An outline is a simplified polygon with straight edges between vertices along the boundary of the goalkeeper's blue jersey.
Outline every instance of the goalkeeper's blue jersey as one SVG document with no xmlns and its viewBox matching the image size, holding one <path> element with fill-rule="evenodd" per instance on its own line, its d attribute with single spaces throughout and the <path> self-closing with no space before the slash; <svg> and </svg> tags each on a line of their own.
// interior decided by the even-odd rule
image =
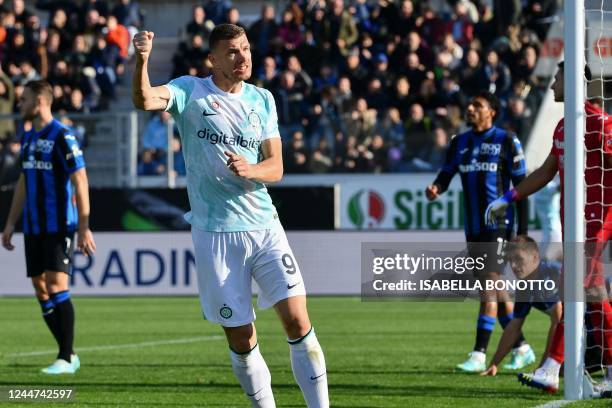
<svg viewBox="0 0 612 408">
<path fill-rule="evenodd" d="M 471 130 L 455 136 L 451 141 L 445 162 L 435 182 L 445 191 L 455 173 L 460 173 L 464 196 L 464 229 L 467 237 L 474 237 L 499 227 L 489 226 L 485 224 L 484 216 L 487 206 L 509 189 L 511 180 L 514 186 L 523 179 L 526 171 L 523 150 L 521 144 L 516 135 L 500 128 L 494 126 L 485 132 L 478 133 Z M 512 229 L 514 221 L 514 211 L 513 206 L 509 206 L 506 215 L 506 229 Z"/>
</svg>

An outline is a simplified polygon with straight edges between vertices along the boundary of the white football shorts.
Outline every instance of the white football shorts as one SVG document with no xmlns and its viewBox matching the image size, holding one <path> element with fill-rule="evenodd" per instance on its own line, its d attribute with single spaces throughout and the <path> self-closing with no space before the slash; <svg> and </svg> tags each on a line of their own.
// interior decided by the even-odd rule
<svg viewBox="0 0 612 408">
<path fill-rule="evenodd" d="M 249 324 L 255 320 L 255 314 L 252 304 L 252 278 L 256 281 L 259 287 L 258 306 L 263 309 L 268 308 L 281 301 L 290 297 L 302 295 L 306 293 L 300 270 L 288 242 L 282 226 L 279 222 L 276 227 L 265 230 L 233 232 L 221 232 L 205 231 L 192 227 L 192 236 L 194 247 L 200 300 L 205 319 L 228 327 L 235 327 Z"/>
</svg>

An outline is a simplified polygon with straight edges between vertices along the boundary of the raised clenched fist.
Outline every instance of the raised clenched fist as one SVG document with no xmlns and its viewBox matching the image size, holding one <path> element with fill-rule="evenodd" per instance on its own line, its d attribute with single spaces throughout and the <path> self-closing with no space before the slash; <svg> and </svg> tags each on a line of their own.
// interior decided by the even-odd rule
<svg viewBox="0 0 612 408">
<path fill-rule="evenodd" d="M 142 58 L 148 58 L 152 48 L 152 41 L 154 37 L 154 32 L 150 31 L 140 31 L 134 36 L 133 41 L 134 46 L 136 55 Z"/>
</svg>

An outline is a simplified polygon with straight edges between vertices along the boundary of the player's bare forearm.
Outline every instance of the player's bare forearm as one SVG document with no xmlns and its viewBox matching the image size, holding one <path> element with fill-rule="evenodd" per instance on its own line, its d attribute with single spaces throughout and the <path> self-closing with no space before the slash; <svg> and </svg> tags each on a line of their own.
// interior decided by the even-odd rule
<svg viewBox="0 0 612 408">
<path fill-rule="evenodd" d="M 253 175 L 251 178 L 252 180 L 263 183 L 274 183 L 278 182 L 282 179 L 283 173 L 283 168 L 282 157 L 275 156 L 264 160 L 257 164 L 253 165 Z"/>
<path fill-rule="evenodd" d="M 83 168 L 71 174 L 70 179 L 75 188 L 76 201 L 78 213 L 78 222 L 79 230 L 88 229 L 89 227 L 90 204 L 88 190 L 88 182 L 86 170 Z"/>
<path fill-rule="evenodd" d="M 263 183 L 274 183 L 282 180 L 283 172 L 282 147 L 280 138 L 265 139 L 261 146 L 263 156 L 263 160 L 251 167 L 252 173 L 249 178 L 252 180 Z"/>
<path fill-rule="evenodd" d="M 538 191 L 548 184 L 553 179 L 557 172 L 557 163 L 558 159 L 552 153 L 539 168 L 534 171 L 515 187 L 519 197 L 524 198 Z"/>
<path fill-rule="evenodd" d="M 148 74 L 148 58 L 137 57 L 136 64 L 133 76 L 132 91 L 132 100 L 135 107 L 141 109 L 149 111 L 156 110 L 163 110 L 167 107 L 170 96 L 169 92 L 166 87 L 162 86 L 154 87 L 151 86 Z"/>
<path fill-rule="evenodd" d="M 498 366 L 506 355 L 511 351 L 513 345 L 515 344 L 519 337 L 524 319 L 512 319 L 509 324 L 505 328 L 494 356 L 491 364 Z"/>
<path fill-rule="evenodd" d="M 25 179 L 23 174 L 21 174 L 15 186 L 14 192 L 9 213 L 7 218 L 6 225 L 9 226 L 14 227 L 21 214 L 22 213 L 25 199 Z"/>
</svg>

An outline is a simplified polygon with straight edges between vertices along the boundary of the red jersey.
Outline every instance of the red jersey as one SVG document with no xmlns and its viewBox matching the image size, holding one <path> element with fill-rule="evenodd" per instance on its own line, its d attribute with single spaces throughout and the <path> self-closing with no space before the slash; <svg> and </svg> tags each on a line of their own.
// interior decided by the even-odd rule
<svg viewBox="0 0 612 408">
<path fill-rule="evenodd" d="M 584 137 L 584 144 L 586 156 L 586 165 L 584 173 L 584 178 L 586 186 L 585 211 L 587 234 L 592 236 L 594 232 L 601 229 L 612 230 L 612 213 L 610 209 L 612 205 L 612 167 L 607 163 L 612 154 L 612 118 L 596 106 L 586 101 L 585 105 L 586 121 L 586 131 Z M 564 153 L 564 120 L 562 119 L 555 129 L 553 137 L 553 145 L 550 153 L 558 158 L 558 170 L 561 181 L 561 220 L 563 224 L 563 209 Z"/>
</svg>

